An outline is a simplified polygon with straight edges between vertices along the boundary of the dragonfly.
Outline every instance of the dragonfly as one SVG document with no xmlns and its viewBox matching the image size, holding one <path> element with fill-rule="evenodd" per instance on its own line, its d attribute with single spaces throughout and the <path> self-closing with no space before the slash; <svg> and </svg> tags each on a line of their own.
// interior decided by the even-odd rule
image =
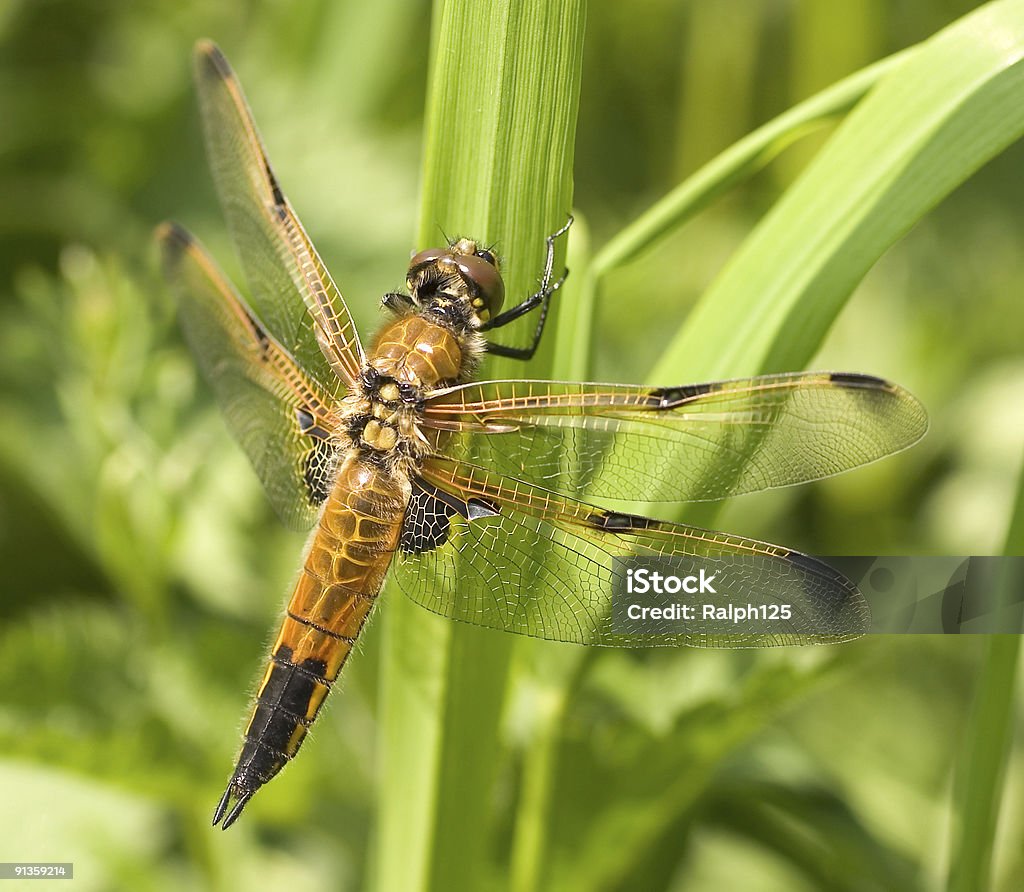
<svg viewBox="0 0 1024 892">
<path fill-rule="evenodd" d="M 897 384 L 859 373 L 809 372 L 663 387 L 528 380 L 474 380 L 479 364 L 487 354 L 529 360 L 541 339 L 551 300 L 566 276 L 555 277 L 555 247 L 573 219 L 546 238 L 546 259 L 537 290 L 506 310 L 500 260 L 483 242 L 461 236 L 411 257 L 404 291 L 385 294 L 380 303 L 388 319 L 365 349 L 338 287 L 278 184 L 238 81 L 221 50 L 205 39 L 195 46 L 194 72 L 208 156 L 219 198 L 250 289 L 247 303 L 196 239 L 176 223 L 157 228 L 164 273 L 176 298 L 186 341 L 277 513 L 290 528 L 313 530 L 250 713 L 240 751 L 212 824 L 231 827 L 251 798 L 295 757 L 370 616 L 387 574 L 414 603 L 454 620 L 544 639 L 595 645 L 737 647 L 838 642 L 857 636 L 867 628 L 867 606 L 855 585 L 821 561 L 785 547 L 598 506 L 604 502 L 711 500 L 828 477 L 904 449 L 924 435 L 928 419 L 919 401 Z M 637 556 L 673 559 L 685 566 L 730 576 L 737 599 L 792 604 L 792 615 L 775 634 L 711 632 L 692 622 L 663 635 L 614 621 L 611 605 L 615 561 Z M 493 340 L 493 333 L 527 314 L 536 314 L 531 343 L 518 347 Z"/>
</svg>

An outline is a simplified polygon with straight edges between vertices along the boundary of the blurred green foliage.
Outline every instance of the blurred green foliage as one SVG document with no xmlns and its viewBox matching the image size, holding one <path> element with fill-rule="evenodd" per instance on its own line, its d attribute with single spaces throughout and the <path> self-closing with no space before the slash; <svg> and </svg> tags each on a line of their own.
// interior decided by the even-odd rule
<svg viewBox="0 0 1024 892">
<path fill-rule="evenodd" d="M 426 3 L 109 4 L 95 0 L 23 0 L 0 7 L 0 790 L 0 860 L 73 860 L 80 889 L 366 887 L 381 766 L 376 759 L 380 623 L 373 623 L 304 753 L 226 835 L 209 831 L 210 812 L 230 769 L 247 696 L 297 563 L 303 540 L 278 528 L 240 451 L 231 443 L 175 329 L 173 306 L 155 272 L 150 229 L 169 215 L 189 225 L 238 278 L 203 157 L 188 61 L 196 37 L 217 38 L 242 77 L 278 174 L 365 331 L 375 325 L 378 295 L 399 285 L 415 232 L 431 10 Z M 950 791 L 986 650 L 980 639 L 872 638 L 841 648 L 758 653 L 585 651 L 531 641 L 514 655 L 491 813 L 489 887 L 502 888 L 532 835 L 542 835 L 541 889 L 915 889 L 943 884 L 957 813 Z M 915 450 L 843 478 L 733 501 L 715 521 L 720 527 L 819 553 L 996 554 L 1004 547 L 1018 485 L 1024 438 L 1024 178 L 1019 144 L 981 169 L 876 265 L 841 313 L 812 365 L 886 375 L 908 386 L 928 405 L 933 431 Z M 732 141 L 832 82 L 943 27 L 975 6 L 958 0 L 794 2 L 646 0 L 643 4 L 592 4 L 587 16 L 574 197 L 596 247 Z M 590 378 L 641 381 L 714 276 L 823 143 L 820 133 L 796 145 L 751 180 L 604 282 L 596 301 Z M 1024 754 L 1018 690 L 992 887 L 1024 887 Z M 533 746 L 547 715 L 559 720 L 542 751 Z"/>
</svg>

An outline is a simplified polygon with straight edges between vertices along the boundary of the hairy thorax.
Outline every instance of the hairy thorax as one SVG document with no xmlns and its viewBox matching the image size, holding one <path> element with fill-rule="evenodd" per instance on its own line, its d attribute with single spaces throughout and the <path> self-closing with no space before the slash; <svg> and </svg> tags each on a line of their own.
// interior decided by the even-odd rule
<svg viewBox="0 0 1024 892">
<path fill-rule="evenodd" d="M 465 380 L 478 358 L 477 337 L 457 334 L 447 326 L 416 313 L 410 313 L 385 325 L 378 335 L 362 372 L 358 390 L 345 398 L 342 418 L 352 443 L 369 457 L 393 468 L 417 466 L 435 444 L 429 443 L 420 429 L 423 401 L 429 392 Z"/>
</svg>

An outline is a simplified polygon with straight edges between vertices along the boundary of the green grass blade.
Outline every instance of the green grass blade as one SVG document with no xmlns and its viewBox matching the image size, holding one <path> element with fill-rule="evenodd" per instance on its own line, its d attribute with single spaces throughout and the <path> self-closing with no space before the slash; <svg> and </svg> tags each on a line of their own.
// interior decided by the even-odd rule
<svg viewBox="0 0 1024 892">
<path fill-rule="evenodd" d="M 975 698 L 962 743 L 955 785 L 956 817 L 950 870 L 947 885 L 948 892 L 968 892 L 990 888 L 991 861 L 1008 757 L 1013 734 L 1016 669 L 1020 652 L 1020 635 L 993 635 L 987 637 L 976 683 Z"/>
<path fill-rule="evenodd" d="M 523 753 L 521 790 L 516 806 L 510 869 L 510 888 L 516 892 L 529 892 L 541 888 L 547 861 L 552 801 L 559 767 L 559 749 L 565 709 L 572 696 L 588 653 L 586 648 L 523 640 L 517 643 L 521 654 L 533 664 L 533 684 L 540 686 L 537 711 L 531 718 L 533 730 Z M 586 219 L 576 216 L 568 249 L 567 264 L 570 274 L 558 297 L 560 313 L 552 336 L 555 346 L 551 377 L 558 380 L 583 380 L 587 375 L 590 357 L 594 290 L 586 285 L 590 268 L 590 241 Z"/>
<path fill-rule="evenodd" d="M 534 289 L 543 261 L 545 236 L 563 223 L 571 205 L 572 154 L 578 97 L 584 13 L 583 2 L 458 2 L 438 3 L 428 104 L 423 197 L 418 246 L 437 244 L 440 230 L 497 242 L 497 252 L 511 262 L 504 268 L 508 307 Z M 380 819 L 375 860 L 376 883 L 379 890 L 466 889 L 481 887 L 489 848 L 487 835 L 492 785 L 501 749 L 498 724 L 512 646 L 509 636 L 438 620 L 393 592 L 388 596 L 382 698 Z M 501 342 L 524 344 L 531 321 L 502 330 Z M 522 376 L 523 367 L 495 361 L 487 369 L 493 377 Z M 530 365 L 530 374 L 545 375 L 551 347 Z"/>
<path fill-rule="evenodd" d="M 976 684 L 974 702 L 961 745 L 954 786 L 954 799 L 957 818 L 954 822 L 951 860 L 947 886 L 948 892 L 965 892 L 990 888 L 991 863 L 1008 759 L 1014 735 L 1016 678 L 1020 654 L 1021 635 L 990 635 L 986 641 Z M 1006 555 L 1024 555 L 1024 467 L 1022 467 L 1014 511 L 1010 521 L 1005 550 Z M 1002 593 L 1002 603 L 1010 603 L 1008 586 Z"/>
<path fill-rule="evenodd" d="M 914 50 L 907 50 L 888 57 L 855 73 L 795 106 L 752 132 L 707 163 L 608 241 L 595 256 L 591 272 L 598 281 L 611 270 L 627 263 L 723 194 L 764 167 L 796 140 L 829 124 L 852 108 L 879 80 L 905 61 Z"/>
</svg>

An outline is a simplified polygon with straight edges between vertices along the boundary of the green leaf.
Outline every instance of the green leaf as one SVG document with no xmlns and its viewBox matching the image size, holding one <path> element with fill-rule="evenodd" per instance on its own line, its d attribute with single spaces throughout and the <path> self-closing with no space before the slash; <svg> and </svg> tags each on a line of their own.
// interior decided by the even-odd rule
<svg viewBox="0 0 1024 892">
<path fill-rule="evenodd" d="M 497 252 L 509 261 L 503 270 L 509 307 L 533 291 L 544 260 L 545 237 L 563 224 L 571 204 L 571 177 L 583 34 L 583 0 L 564 3 L 460 0 L 437 5 L 426 131 L 425 166 L 419 248 L 438 243 L 441 230 L 497 243 Z M 380 820 L 374 864 L 378 889 L 479 889 L 489 850 L 488 830 L 492 788 L 501 750 L 498 725 L 512 647 L 511 636 L 441 621 L 392 592 L 387 598 L 382 707 Z M 534 321 L 501 329 L 501 343 L 523 344 Z M 491 377 L 522 376 L 522 367 L 507 361 L 490 363 Z M 531 363 L 531 374 L 543 376 L 551 361 L 551 345 Z"/>
</svg>

